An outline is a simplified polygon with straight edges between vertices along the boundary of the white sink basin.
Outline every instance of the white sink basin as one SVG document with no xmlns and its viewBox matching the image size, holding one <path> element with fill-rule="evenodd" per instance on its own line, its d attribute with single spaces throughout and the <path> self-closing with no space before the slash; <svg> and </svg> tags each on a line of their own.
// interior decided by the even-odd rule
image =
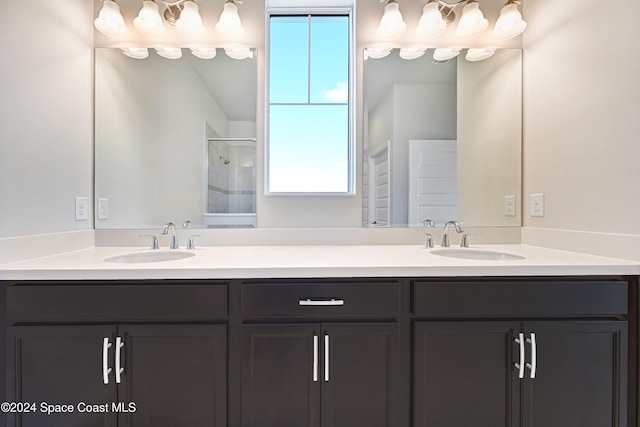
<svg viewBox="0 0 640 427">
<path fill-rule="evenodd" d="M 442 249 L 435 249 L 430 252 L 435 255 L 455 258 L 464 259 L 480 260 L 499 261 L 513 261 L 526 259 L 525 257 L 518 255 L 499 251 L 464 248 L 446 248 Z"/>
<path fill-rule="evenodd" d="M 104 259 L 105 262 L 118 263 L 148 263 L 170 261 L 183 259 L 195 256 L 195 253 L 182 251 L 170 250 L 155 250 L 151 251 L 146 251 L 127 253 L 108 257 Z"/>
</svg>

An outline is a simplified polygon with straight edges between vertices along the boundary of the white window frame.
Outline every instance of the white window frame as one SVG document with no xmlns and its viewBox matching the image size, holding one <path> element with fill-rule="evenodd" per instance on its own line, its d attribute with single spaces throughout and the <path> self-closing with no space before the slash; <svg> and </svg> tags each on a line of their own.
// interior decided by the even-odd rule
<svg viewBox="0 0 640 427">
<path fill-rule="evenodd" d="M 264 159 L 265 173 L 265 196 L 356 196 L 356 142 L 355 129 L 356 125 L 355 54 L 355 16 L 353 7 L 314 7 L 298 8 L 272 7 L 266 9 L 266 20 L 265 49 L 266 53 L 265 74 L 265 151 Z M 270 130 L 270 122 L 269 118 L 270 108 L 270 28 L 271 16 L 284 16 L 282 15 L 301 16 L 340 15 L 349 17 L 349 51 L 348 76 L 349 80 L 348 119 L 348 189 L 344 192 L 276 192 L 270 191 L 270 144 L 269 140 Z"/>
</svg>

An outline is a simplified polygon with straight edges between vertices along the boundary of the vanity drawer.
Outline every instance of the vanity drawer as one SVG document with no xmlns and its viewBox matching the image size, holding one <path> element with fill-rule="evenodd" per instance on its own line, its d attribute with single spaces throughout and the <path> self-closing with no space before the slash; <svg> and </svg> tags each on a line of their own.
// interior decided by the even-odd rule
<svg viewBox="0 0 640 427">
<path fill-rule="evenodd" d="M 244 319 L 297 318 L 305 319 L 354 318 L 368 318 L 373 319 L 398 318 L 400 310 L 400 291 L 398 282 L 323 283 L 302 283 L 248 283 L 242 285 L 242 315 Z"/>
<path fill-rule="evenodd" d="M 415 282 L 413 290 L 413 315 L 420 317 L 508 317 L 514 318 L 535 317 L 575 317 L 616 316 L 625 315 L 628 311 L 628 283 L 624 281 L 558 281 L 516 280 L 496 280 L 460 282 Z"/>
<path fill-rule="evenodd" d="M 93 282 L 74 284 L 19 285 L 7 287 L 7 307 L 8 319 L 12 322 L 74 322 L 78 321 L 89 322 L 160 321 L 164 322 L 224 319 L 227 315 L 227 284 L 189 284 L 188 282 L 167 284 L 144 284 L 116 282 L 98 284 Z"/>
</svg>

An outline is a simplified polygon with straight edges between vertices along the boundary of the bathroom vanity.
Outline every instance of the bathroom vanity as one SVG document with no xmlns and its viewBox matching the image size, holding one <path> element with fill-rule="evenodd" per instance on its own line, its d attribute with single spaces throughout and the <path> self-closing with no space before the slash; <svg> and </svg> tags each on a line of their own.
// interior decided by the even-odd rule
<svg viewBox="0 0 640 427">
<path fill-rule="evenodd" d="M 53 413 L 47 416 L 39 405 L 32 413 L 8 413 L 7 426 L 293 426 L 404 427 L 476 425 L 489 426 L 636 426 L 638 265 L 630 262 L 517 246 L 505 248 L 526 258 L 522 261 L 483 261 L 440 258 L 419 247 L 339 247 L 207 248 L 188 259 L 143 265 L 104 264 L 102 259 L 118 252 L 118 248 L 99 248 L 5 266 L 1 269 L 6 306 L 7 402 L 50 403 Z M 382 256 L 367 262 L 375 250 Z"/>
</svg>

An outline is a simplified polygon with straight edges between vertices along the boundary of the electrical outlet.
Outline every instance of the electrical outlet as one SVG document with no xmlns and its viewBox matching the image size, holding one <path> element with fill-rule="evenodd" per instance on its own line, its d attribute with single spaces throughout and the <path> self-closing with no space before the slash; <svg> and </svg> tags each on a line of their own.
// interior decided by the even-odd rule
<svg viewBox="0 0 640 427">
<path fill-rule="evenodd" d="M 78 221 L 88 220 L 88 199 L 85 197 L 75 197 L 75 219 Z"/>
<path fill-rule="evenodd" d="M 541 193 L 537 194 L 530 194 L 530 216 L 535 217 L 544 217 L 544 194 Z"/>
<path fill-rule="evenodd" d="M 514 195 L 506 195 L 508 196 L 504 196 L 504 215 L 507 216 L 516 216 L 516 196 Z"/>
<path fill-rule="evenodd" d="M 108 199 L 102 198 L 98 198 L 97 205 L 97 218 L 100 220 L 107 220 L 109 216 L 109 208 Z"/>
</svg>

